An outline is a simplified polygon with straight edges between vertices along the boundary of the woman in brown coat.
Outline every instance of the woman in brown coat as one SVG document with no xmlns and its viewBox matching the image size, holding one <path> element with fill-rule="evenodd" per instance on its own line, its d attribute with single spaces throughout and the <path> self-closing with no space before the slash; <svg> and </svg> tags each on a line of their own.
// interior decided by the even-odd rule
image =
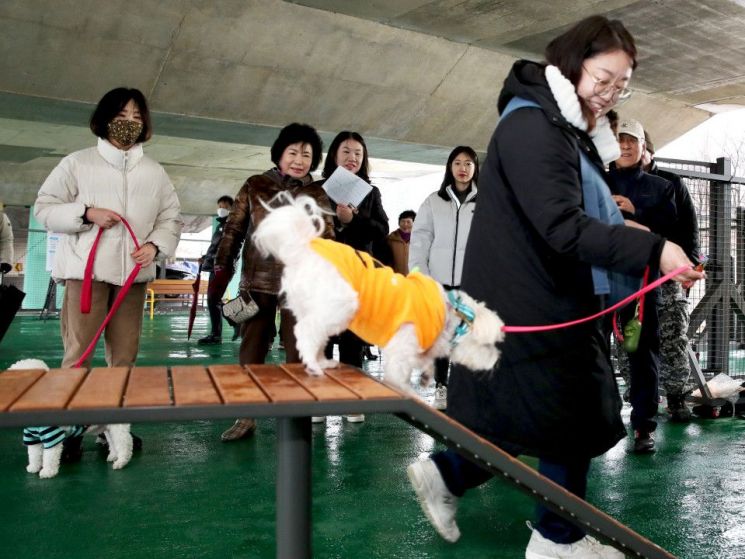
<svg viewBox="0 0 745 559">
<path fill-rule="evenodd" d="M 238 192 L 215 257 L 214 281 L 210 283 L 210 291 L 222 297 L 234 271 L 234 266 L 242 247 L 243 260 L 239 292 L 250 296 L 258 304 L 259 312 L 241 325 L 242 339 L 239 352 L 240 365 L 263 363 L 270 348 L 275 334 L 275 316 L 280 307 L 280 335 L 285 347 L 286 362 L 300 362 L 294 335 L 294 318 L 289 309 L 282 308 L 279 295 L 282 265 L 272 257 L 263 257 L 251 239 L 251 234 L 268 212 L 263 204 L 271 205 L 274 197 L 281 192 L 288 192 L 294 195 L 309 195 L 317 201 L 320 207 L 328 211 L 324 237 L 334 238 L 331 206 L 324 190 L 316 184 L 310 174 L 321 162 L 322 142 L 315 129 L 308 125 L 293 123 L 282 129 L 271 149 L 271 157 L 276 166 L 262 174 L 250 177 Z M 255 430 L 255 419 L 240 419 L 222 435 L 222 441 L 231 441 L 252 435 Z"/>
<path fill-rule="evenodd" d="M 416 214 L 413 210 L 406 210 L 400 214 L 398 220 L 399 228 L 387 236 L 387 242 L 391 255 L 391 264 L 395 272 L 405 275 L 409 274 L 409 268 L 408 264 L 410 239 Z"/>
</svg>

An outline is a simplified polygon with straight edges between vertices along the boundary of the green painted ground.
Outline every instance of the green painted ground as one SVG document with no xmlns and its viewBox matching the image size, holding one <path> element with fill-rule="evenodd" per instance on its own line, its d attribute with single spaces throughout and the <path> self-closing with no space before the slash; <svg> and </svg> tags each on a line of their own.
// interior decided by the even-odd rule
<svg viewBox="0 0 745 559">
<path fill-rule="evenodd" d="M 229 422 L 136 425 L 132 429 L 144 439 L 144 448 L 122 471 L 112 471 L 92 440 L 87 440 L 82 463 L 62 466 L 59 477 L 46 481 L 25 472 L 26 456 L 19 431 L 0 430 L 0 558 L 232 558 L 269 558 L 274 557 L 275 421 L 262 421 L 255 439 L 224 445 L 218 437 Z M 313 476 L 314 557 L 350 559 L 386 558 L 417 559 L 522 558 L 529 533 L 524 523 L 532 516 L 532 500 L 497 480 L 467 495 L 460 503 L 458 520 L 463 536 L 457 544 L 447 544 L 436 535 L 421 514 L 405 477 L 405 465 L 435 448 L 432 439 L 392 416 L 370 416 L 364 424 L 349 424 L 337 417 L 314 427 Z M 745 558 L 745 422 L 730 418 L 695 422 L 686 426 L 660 423 L 657 455 L 641 457 L 626 454 L 626 440 L 594 463 L 591 476 L 590 501 L 684 559 Z M 235 362 L 237 342 L 205 349 L 185 340 L 185 315 L 160 315 L 153 321 L 145 320 L 140 365 Z M 57 321 L 19 317 L 0 346 L 0 370 L 20 358 L 37 357 L 58 366 L 61 352 Z M 207 326 L 201 316 L 195 329 L 198 338 Z M 370 372 L 377 374 L 378 362 L 371 362 Z"/>
</svg>

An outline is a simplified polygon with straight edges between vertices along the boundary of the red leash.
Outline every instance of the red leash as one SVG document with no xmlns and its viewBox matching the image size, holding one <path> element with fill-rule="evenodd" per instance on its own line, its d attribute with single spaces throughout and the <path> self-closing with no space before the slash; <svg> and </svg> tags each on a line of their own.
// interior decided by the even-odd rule
<svg viewBox="0 0 745 559">
<path fill-rule="evenodd" d="M 645 294 L 681 273 L 690 269 L 690 266 L 682 266 L 649 284 L 638 291 L 610 307 L 590 316 L 558 324 L 535 326 L 503 326 L 501 330 L 506 333 L 528 333 L 549 331 L 553 330 L 566 328 L 587 322 L 593 321 L 602 316 L 610 313 L 645 295 Z"/>
<path fill-rule="evenodd" d="M 98 341 L 106 326 L 121 305 L 122 302 L 135 280 L 141 268 L 141 264 L 136 264 L 134 268 L 123 285 L 103 322 L 100 326 L 93 339 L 81 357 L 73 366 L 78 369 L 88 358 L 93 352 Z M 90 251 L 86 265 L 82 287 L 80 307 L 83 314 L 89 314 L 92 303 L 93 266 L 99 242 L 104 230 L 100 227 Z M 119 216 L 123 224 L 129 232 L 134 243 L 136 250 L 139 250 L 140 246 L 134 233 L 131 227 L 124 217 Z"/>
</svg>

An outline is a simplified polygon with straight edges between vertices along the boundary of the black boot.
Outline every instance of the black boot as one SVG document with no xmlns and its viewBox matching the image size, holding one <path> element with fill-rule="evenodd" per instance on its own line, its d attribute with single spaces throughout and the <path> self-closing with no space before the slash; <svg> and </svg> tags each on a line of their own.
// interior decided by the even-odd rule
<svg viewBox="0 0 745 559">
<path fill-rule="evenodd" d="M 681 423 L 689 422 L 691 419 L 691 413 L 687 406 L 686 407 L 684 396 L 681 394 L 667 394 L 667 409 L 670 414 L 670 421 Z"/>
<path fill-rule="evenodd" d="M 80 461 L 82 457 L 82 445 L 83 437 L 81 436 L 72 437 L 68 438 L 63 441 L 63 449 L 61 457 L 61 463 L 75 463 Z"/>
<path fill-rule="evenodd" d="M 214 345 L 222 343 L 221 337 L 211 334 L 197 341 L 198 345 Z"/>
</svg>

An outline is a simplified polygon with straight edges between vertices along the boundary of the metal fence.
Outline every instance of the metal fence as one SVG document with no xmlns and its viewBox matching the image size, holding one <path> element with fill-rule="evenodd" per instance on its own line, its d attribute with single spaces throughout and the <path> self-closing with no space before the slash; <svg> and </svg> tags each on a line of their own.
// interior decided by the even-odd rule
<svg viewBox="0 0 745 559">
<path fill-rule="evenodd" d="M 742 293 L 745 276 L 745 179 L 732 176 L 731 160 L 722 157 L 714 163 L 660 158 L 656 160 L 661 168 L 674 172 L 682 178 L 689 191 L 695 205 L 699 224 L 701 253 L 708 258 L 706 265 L 707 280 L 696 283 L 689 294 L 691 316 L 688 335 L 703 370 L 707 378 L 721 372 L 736 378 L 745 377 L 745 300 Z"/>
</svg>

